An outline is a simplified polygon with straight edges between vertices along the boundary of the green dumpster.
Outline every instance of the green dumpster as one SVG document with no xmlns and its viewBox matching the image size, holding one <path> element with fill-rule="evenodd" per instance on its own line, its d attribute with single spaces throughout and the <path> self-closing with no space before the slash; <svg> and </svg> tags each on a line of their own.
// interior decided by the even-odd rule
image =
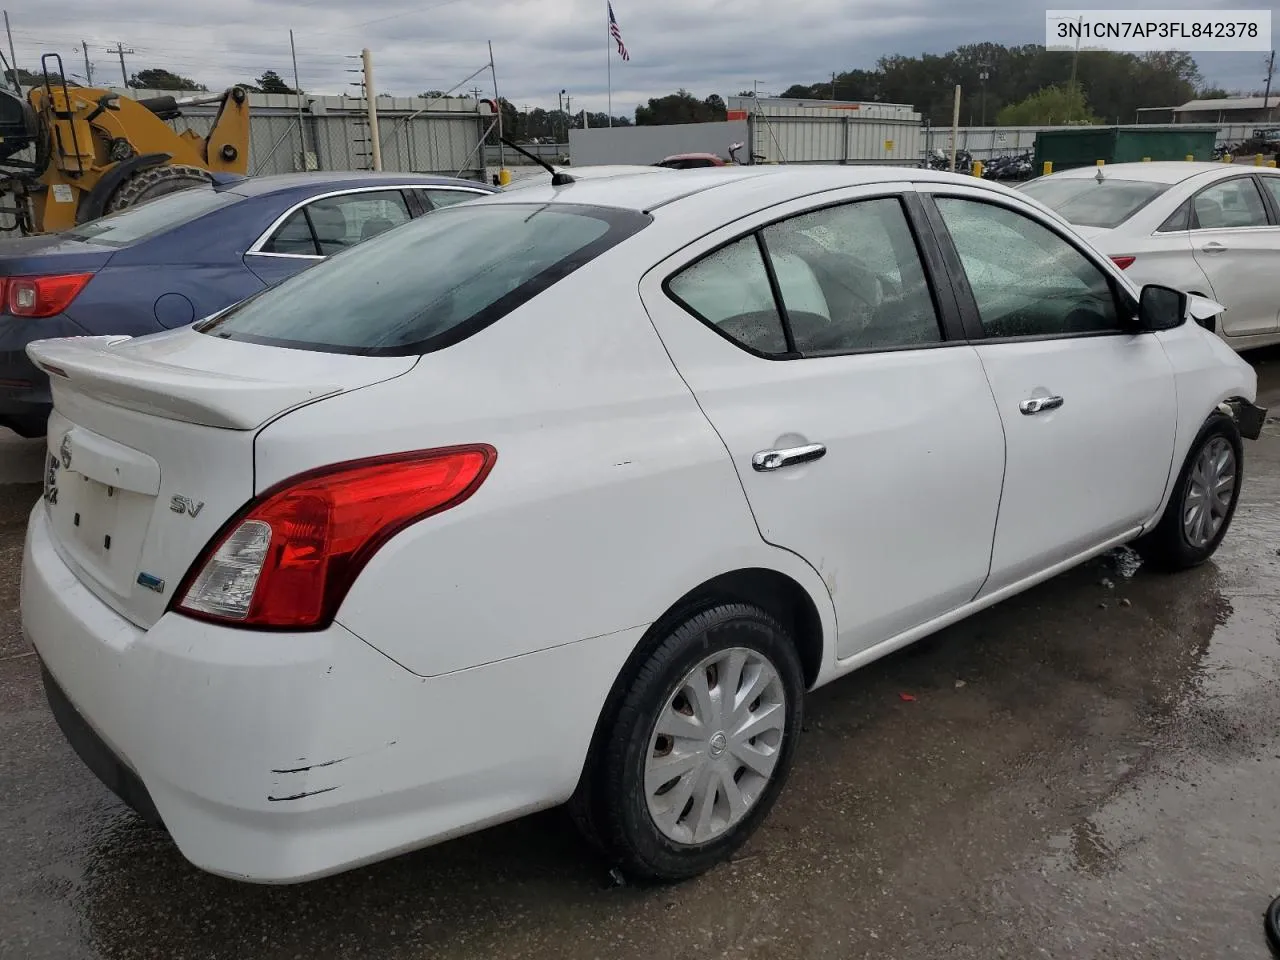
<svg viewBox="0 0 1280 960">
<path fill-rule="evenodd" d="M 1212 161 L 1217 135 L 1217 127 L 1192 125 L 1162 126 L 1084 126 L 1068 129 L 1044 131 L 1037 134 L 1035 144 L 1035 170 L 1042 170 L 1044 162 L 1051 161 L 1055 171 L 1084 166 L 1094 166 L 1100 159 L 1109 164 L 1142 161 L 1145 157 L 1154 160 L 1185 160 L 1189 154 L 1199 161 Z"/>
</svg>

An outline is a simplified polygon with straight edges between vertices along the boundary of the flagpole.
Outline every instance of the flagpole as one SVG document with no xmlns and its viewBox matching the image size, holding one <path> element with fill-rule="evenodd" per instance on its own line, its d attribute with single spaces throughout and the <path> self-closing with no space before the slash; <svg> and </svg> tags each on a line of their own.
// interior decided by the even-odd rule
<svg viewBox="0 0 1280 960">
<path fill-rule="evenodd" d="M 606 0 L 606 49 L 608 104 L 607 108 L 608 114 L 608 126 L 612 127 L 612 105 L 611 82 L 612 44 L 612 23 L 609 13 L 608 0 Z"/>
</svg>

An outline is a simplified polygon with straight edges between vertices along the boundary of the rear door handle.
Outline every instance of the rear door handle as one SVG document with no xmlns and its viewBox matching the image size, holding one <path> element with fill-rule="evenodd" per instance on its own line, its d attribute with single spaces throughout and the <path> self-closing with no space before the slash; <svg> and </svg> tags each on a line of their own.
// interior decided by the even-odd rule
<svg viewBox="0 0 1280 960">
<path fill-rule="evenodd" d="M 824 456 L 826 452 L 826 445 L 819 443 L 814 443 L 795 447 L 761 451 L 754 454 L 752 458 L 753 469 L 758 472 L 767 472 L 790 466 L 814 461 Z"/>
<path fill-rule="evenodd" d="M 1226 244 L 1216 241 L 1211 241 L 1202 245 L 1201 250 L 1207 253 L 1220 253 L 1227 252 L 1229 248 Z"/>
<path fill-rule="evenodd" d="M 1062 396 L 1052 396 L 1032 398 L 1021 401 L 1019 405 L 1020 412 L 1025 415 L 1032 415 L 1062 407 L 1065 401 Z"/>
</svg>

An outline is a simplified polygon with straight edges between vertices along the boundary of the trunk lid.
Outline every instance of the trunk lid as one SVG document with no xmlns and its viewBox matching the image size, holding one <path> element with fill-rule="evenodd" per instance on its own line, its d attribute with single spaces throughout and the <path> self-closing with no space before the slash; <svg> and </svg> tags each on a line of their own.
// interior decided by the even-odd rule
<svg viewBox="0 0 1280 960">
<path fill-rule="evenodd" d="M 116 250 L 100 245 L 53 234 L 38 236 L 0 239 L 0 276 L 24 276 L 95 272 L 104 266 Z"/>
<path fill-rule="evenodd" d="M 254 495 L 254 441 L 260 427 L 297 407 L 399 376 L 413 367 L 417 357 L 376 358 L 308 352 L 218 339 L 187 328 L 136 340 L 116 336 L 37 341 L 27 348 L 32 359 L 49 373 L 55 409 L 49 421 L 43 497 L 59 552 L 80 581 L 129 621 L 145 628 L 162 614 L 189 567 L 222 525 Z"/>
</svg>

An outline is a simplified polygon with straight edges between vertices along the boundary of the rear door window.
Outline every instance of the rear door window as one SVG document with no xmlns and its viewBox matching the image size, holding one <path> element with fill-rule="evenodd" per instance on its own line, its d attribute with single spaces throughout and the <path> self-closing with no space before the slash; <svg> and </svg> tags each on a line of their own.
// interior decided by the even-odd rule
<svg viewBox="0 0 1280 960">
<path fill-rule="evenodd" d="M 1206 188 L 1194 197 L 1192 201 L 1196 229 L 1223 229 L 1245 227 L 1265 227 L 1269 225 L 1265 205 L 1252 177 L 1240 177 L 1218 183 Z"/>
<path fill-rule="evenodd" d="M 305 208 L 322 255 L 328 256 L 342 251 L 409 221 L 411 217 L 405 199 L 399 191 L 376 191 L 329 197 L 314 201 Z"/>
<path fill-rule="evenodd" d="M 1280 176 L 1274 175 L 1263 175 L 1260 179 L 1266 189 L 1271 195 L 1274 200 L 1277 209 L 1280 210 Z"/>
<path fill-rule="evenodd" d="M 668 292 L 687 309 L 725 336 L 755 352 L 772 355 L 787 352 L 787 343 L 781 316 L 777 308 L 764 259 L 755 233 L 724 246 L 669 279 Z"/>
<path fill-rule="evenodd" d="M 261 247 L 261 252 L 297 256 L 319 256 L 318 249 L 308 221 L 305 207 L 294 212 L 285 222 Z"/>
<path fill-rule="evenodd" d="M 650 216 L 636 211 L 571 204 L 458 204 L 342 253 L 254 296 L 195 329 L 222 338 L 328 352 L 373 355 L 412 355 L 442 348 L 494 322 L 650 223 Z"/>
</svg>

